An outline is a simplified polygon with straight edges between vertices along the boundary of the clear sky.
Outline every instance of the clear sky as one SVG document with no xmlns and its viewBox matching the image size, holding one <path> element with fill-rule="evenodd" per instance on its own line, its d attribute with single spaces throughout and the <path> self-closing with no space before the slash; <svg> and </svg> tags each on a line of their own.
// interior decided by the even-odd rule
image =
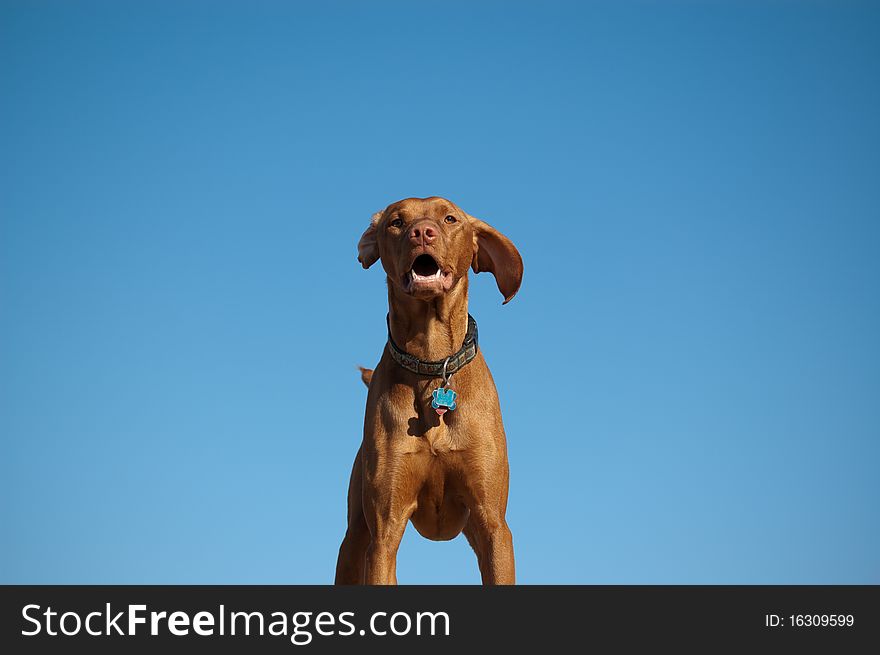
<svg viewBox="0 0 880 655">
<path fill-rule="evenodd" d="M 375 364 L 385 343 L 384 274 L 358 266 L 355 245 L 373 212 L 404 196 L 443 195 L 508 234 L 524 256 L 526 273 L 520 294 L 505 307 L 490 275 L 472 279 L 471 308 L 502 399 L 511 463 L 510 523 L 522 583 L 880 583 L 880 13 L 875 2 L 480 3 L 2 2 L 0 17 L 0 583 L 323 583 L 331 581 L 344 527 L 347 478 L 361 436 L 365 393 L 355 366 Z M 398 557 L 400 582 L 478 582 L 476 562 L 463 537 L 444 543 L 427 542 L 409 528 Z"/>
</svg>

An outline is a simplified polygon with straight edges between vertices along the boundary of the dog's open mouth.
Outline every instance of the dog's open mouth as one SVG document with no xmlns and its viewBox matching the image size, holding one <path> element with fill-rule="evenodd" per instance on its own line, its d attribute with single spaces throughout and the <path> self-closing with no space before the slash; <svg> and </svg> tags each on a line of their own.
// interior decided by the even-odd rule
<svg viewBox="0 0 880 655">
<path fill-rule="evenodd" d="M 433 291 L 438 292 L 447 290 L 451 285 L 452 277 L 449 272 L 444 272 L 438 263 L 430 254 L 420 254 L 413 262 L 411 269 L 404 276 L 404 288 L 409 292 Z"/>
</svg>

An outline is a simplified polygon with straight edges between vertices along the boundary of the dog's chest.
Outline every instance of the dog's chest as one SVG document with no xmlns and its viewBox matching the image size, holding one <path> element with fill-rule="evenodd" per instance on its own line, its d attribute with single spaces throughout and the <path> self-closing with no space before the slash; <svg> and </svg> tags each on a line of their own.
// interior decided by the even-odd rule
<svg viewBox="0 0 880 655">
<path fill-rule="evenodd" d="M 381 431 L 391 438 L 392 449 L 399 452 L 441 454 L 455 452 L 464 449 L 464 429 L 467 416 L 460 408 L 439 414 L 431 407 L 431 390 L 417 390 L 407 389 L 407 399 L 403 399 L 397 394 L 390 394 L 380 400 Z"/>
<path fill-rule="evenodd" d="M 395 366 L 381 369 L 382 378 L 374 378 L 371 387 L 372 399 L 368 399 L 368 425 L 372 425 L 374 430 L 373 441 L 378 449 L 388 448 L 399 453 L 426 453 L 434 456 L 469 450 L 478 446 L 486 432 L 486 417 L 492 417 L 494 393 L 490 377 L 487 384 L 478 383 L 481 361 L 475 361 L 452 377 L 446 388 L 455 390 L 455 396 L 444 395 L 438 403 L 436 391 L 443 386 L 441 380 L 412 375 Z M 376 411 L 374 415 L 370 410 L 370 404 Z"/>
<path fill-rule="evenodd" d="M 456 433 L 441 421 L 440 425 L 428 430 L 423 437 L 428 449 L 432 455 L 436 455 L 454 452 L 463 449 L 463 446 L 457 437 Z"/>
<path fill-rule="evenodd" d="M 413 439 L 412 444 L 415 450 L 420 451 L 426 450 L 434 454 L 453 452 L 462 449 L 459 421 L 449 412 L 442 416 L 433 411 L 430 406 L 425 410 L 418 412 L 407 420 L 406 431 L 407 436 Z"/>
</svg>

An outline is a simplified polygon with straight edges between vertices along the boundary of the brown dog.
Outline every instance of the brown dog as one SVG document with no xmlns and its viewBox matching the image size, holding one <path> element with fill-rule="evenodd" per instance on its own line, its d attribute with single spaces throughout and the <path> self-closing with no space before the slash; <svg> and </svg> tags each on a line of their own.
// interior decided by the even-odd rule
<svg viewBox="0 0 880 655">
<path fill-rule="evenodd" d="M 409 520 L 426 539 L 451 540 L 463 530 L 477 556 L 483 584 L 511 584 L 516 582 L 512 537 L 505 518 L 508 493 L 508 463 L 505 437 L 495 384 L 476 342 L 476 326 L 468 314 L 468 270 L 493 273 L 506 304 L 519 289 L 523 272 L 522 258 L 510 240 L 487 224 L 470 216 L 447 199 L 435 197 L 400 201 L 375 214 L 358 245 L 358 258 L 365 269 L 380 259 L 387 275 L 389 341 L 374 372 L 361 369 L 368 391 L 363 442 L 355 458 L 348 494 L 348 527 L 338 555 L 336 584 L 396 584 L 396 553 Z"/>
</svg>

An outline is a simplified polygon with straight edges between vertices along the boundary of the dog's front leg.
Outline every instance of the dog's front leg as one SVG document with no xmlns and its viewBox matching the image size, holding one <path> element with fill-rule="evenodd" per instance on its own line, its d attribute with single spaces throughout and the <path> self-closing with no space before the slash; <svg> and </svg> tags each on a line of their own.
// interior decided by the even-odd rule
<svg viewBox="0 0 880 655">
<path fill-rule="evenodd" d="M 484 508 L 478 508 L 472 511 L 465 529 L 465 534 L 477 556 L 483 585 L 515 585 L 515 566 L 512 535 L 504 517 L 493 510 L 488 511 Z"/>
<path fill-rule="evenodd" d="M 384 458 L 366 458 L 365 463 L 365 474 L 363 482 L 363 505 L 364 515 L 370 534 L 370 543 L 367 549 L 365 563 L 365 584 L 383 584 L 388 585 L 397 584 L 396 573 L 396 560 L 398 549 L 408 522 L 417 505 L 416 498 L 416 486 L 410 476 L 398 476 L 399 466 L 377 465 L 377 459 L 384 463 L 388 460 Z"/>
<path fill-rule="evenodd" d="M 396 557 L 407 523 L 415 507 L 393 509 L 396 504 L 379 499 L 379 503 L 373 502 L 371 507 L 367 507 L 367 498 L 365 497 L 365 515 L 370 531 L 371 540 L 366 552 L 365 573 L 365 583 L 375 585 L 397 585 L 396 570 Z"/>
</svg>

